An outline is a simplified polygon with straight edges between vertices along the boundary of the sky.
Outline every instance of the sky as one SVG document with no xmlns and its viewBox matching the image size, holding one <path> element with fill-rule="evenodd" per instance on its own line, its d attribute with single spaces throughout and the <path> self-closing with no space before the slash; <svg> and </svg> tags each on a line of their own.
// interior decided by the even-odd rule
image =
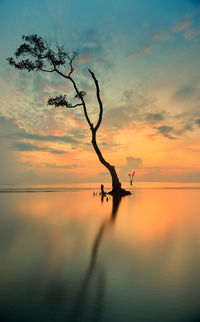
<svg viewBox="0 0 200 322">
<path fill-rule="evenodd" d="M 92 70 L 99 82 L 104 109 L 103 120 L 97 135 L 99 145 L 106 160 L 115 166 L 122 181 L 129 181 L 128 173 L 136 171 L 135 181 L 182 182 L 200 182 L 200 1 L 196 0 L 100 0 L 46 0 L 40 1 L 20 0 L 16 1 L 0 0 L 0 37 L 1 45 L 0 68 L 0 184 L 47 184 L 101 182 L 107 182 L 111 179 L 105 168 L 100 164 L 91 144 L 91 133 L 80 106 L 74 109 L 57 108 L 47 105 L 48 96 L 64 94 L 72 100 L 74 95 L 73 90 L 65 80 L 52 73 L 47 73 L 19 71 L 8 65 L 6 58 L 10 57 L 22 42 L 21 35 L 37 34 L 54 43 L 62 44 L 69 51 L 77 50 L 79 54 L 73 75 L 80 90 L 86 91 L 86 100 L 89 115 L 93 121 L 97 120 L 98 110 L 94 85 L 88 70 Z"/>
</svg>

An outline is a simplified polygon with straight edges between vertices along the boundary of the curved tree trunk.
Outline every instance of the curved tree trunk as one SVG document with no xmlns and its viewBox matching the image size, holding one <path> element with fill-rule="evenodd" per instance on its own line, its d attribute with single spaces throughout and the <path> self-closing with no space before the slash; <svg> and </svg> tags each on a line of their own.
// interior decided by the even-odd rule
<svg viewBox="0 0 200 322">
<path fill-rule="evenodd" d="M 127 190 L 121 188 L 121 184 L 120 182 L 114 166 L 110 165 L 104 158 L 97 144 L 96 139 L 96 130 L 93 128 L 91 128 L 92 136 L 92 140 L 91 142 L 96 153 L 98 157 L 100 162 L 107 168 L 110 173 L 112 180 L 112 191 L 108 192 L 108 194 L 115 195 L 125 195 L 132 194 L 128 191 L 125 191 Z"/>
</svg>

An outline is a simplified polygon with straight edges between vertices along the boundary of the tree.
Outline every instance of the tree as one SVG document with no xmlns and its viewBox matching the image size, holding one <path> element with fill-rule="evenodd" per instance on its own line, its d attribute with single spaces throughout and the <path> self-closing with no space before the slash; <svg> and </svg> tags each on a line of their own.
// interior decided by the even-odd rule
<svg viewBox="0 0 200 322">
<path fill-rule="evenodd" d="M 98 81 L 92 71 L 88 70 L 94 82 L 99 110 L 98 122 L 94 125 L 91 121 L 88 114 L 85 99 L 86 92 L 78 89 L 77 84 L 72 75 L 74 71 L 73 63 L 78 56 L 78 53 L 74 50 L 70 55 L 64 47 L 57 44 L 54 46 L 41 37 L 35 34 L 22 36 L 23 43 L 19 47 L 14 54 L 15 60 L 12 56 L 7 59 L 10 65 L 20 70 L 27 70 L 28 72 L 35 71 L 50 73 L 55 73 L 72 83 L 75 93 L 74 98 L 79 100 L 79 102 L 74 104 L 68 102 L 66 95 L 59 95 L 55 97 L 50 97 L 48 100 L 48 104 L 56 107 L 60 106 L 70 108 L 82 107 L 87 122 L 90 128 L 92 135 L 92 140 L 91 142 L 100 162 L 107 168 L 110 173 L 112 180 L 112 190 L 108 194 L 117 195 L 126 195 L 131 193 L 121 188 L 121 184 L 120 182 L 114 166 L 107 162 L 103 156 L 97 144 L 96 135 L 102 121 L 103 113 L 103 106 L 100 94 L 100 90 Z M 62 70 L 68 66 L 69 66 L 69 70 L 67 74 Z"/>
</svg>

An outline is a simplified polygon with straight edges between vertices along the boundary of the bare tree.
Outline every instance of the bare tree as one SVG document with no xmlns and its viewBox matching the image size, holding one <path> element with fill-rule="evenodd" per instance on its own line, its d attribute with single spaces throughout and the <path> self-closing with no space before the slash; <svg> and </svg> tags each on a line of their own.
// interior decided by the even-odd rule
<svg viewBox="0 0 200 322">
<path fill-rule="evenodd" d="M 10 65 L 20 70 L 27 70 L 28 72 L 37 71 L 48 73 L 55 73 L 70 82 L 73 86 L 75 93 L 74 98 L 79 100 L 78 103 L 73 104 L 67 101 L 66 95 L 60 95 L 55 97 L 51 97 L 47 100 L 49 105 L 60 106 L 70 108 L 82 107 L 86 119 L 92 134 L 92 140 L 91 142 L 100 162 L 107 168 L 110 173 L 112 180 L 112 190 L 108 194 L 117 195 L 126 195 L 131 193 L 121 188 L 121 184 L 120 182 L 114 166 L 107 162 L 103 156 L 97 144 L 96 135 L 102 121 L 103 113 L 103 106 L 100 94 L 100 90 L 98 81 L 92 71 L 88 70 L 94 82 L 99 111 L 98 122 L 94 125 L 91 121 L 88 114 L 85 99 L 86 92 L 82 90 L 79 90 L 76 82 L 72 76 L 74 69 L 74 60 L 78 57 L 78 53 L 74 51 L 70 54 L 64 47 L 57 44 L 54 46 L 41 37 L 35 34 L 23 36 L 22 37 L 23 42 L 19 47 L 14 54 L 15 60 L 12 56 L 7 59 Z M 68 73 L 63 72 L 63 66 L 66 70 L 67 65 L 69 69 Z"/>
</svg>

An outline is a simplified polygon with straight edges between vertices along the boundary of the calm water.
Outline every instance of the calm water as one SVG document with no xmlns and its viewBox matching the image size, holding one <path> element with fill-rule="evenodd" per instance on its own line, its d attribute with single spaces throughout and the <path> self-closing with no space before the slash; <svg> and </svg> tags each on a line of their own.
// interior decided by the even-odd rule
<svg viewBox="0 0 200 322">
<path fill-rule="evenodd" d="M 186 185 L 154 184 L 150 186 L 138 183 L 132 195 L 113 202 L 112 198 L 101 200 L 100 196 L 93 195 L 93 190 L 65 187 L 28 187 L 29 192 L 33 191 L 36 193 L 27 193 L 26 187 L 0 186 L 0 193 L 0 286 L 0 321 L 53 322 L 71 321 L 136 322 L 177 322 L 182 321 L 195 322 L 200 321 L 200 215 L 199 207 L 200 190 L 198 185 Z"/>
</svg>

